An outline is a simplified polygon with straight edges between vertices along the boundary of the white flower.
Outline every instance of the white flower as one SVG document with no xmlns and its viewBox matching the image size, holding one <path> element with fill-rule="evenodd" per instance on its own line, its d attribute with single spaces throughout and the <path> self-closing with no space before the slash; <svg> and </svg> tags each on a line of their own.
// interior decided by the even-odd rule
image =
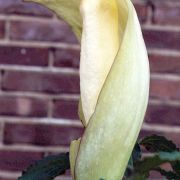
<svg viewBox="0 0 180 180">
<path fill-rule="evenodd" d="M 149 66 L 146 49 L 144 43 L 138 19 L 134 8 L 130 0 L 39 0 L 31 0 L 43 4 L 54 11 L 69 23 L 78 38 L 81 42 L 80 82 L 81 96 L 80 111 L 81 119 L 85 127 L 85 131 L 81 139 L 72 142 L 70 150 L 71 170 L 75 180 L 97 180 L 101 179 L 110 180 L 117 180 L 122 179 L 130 156 L 139 133 L 144 117 L 147 106 L 149 91 Z M 81 5 L 81 16 L 79 9 Z"/>
</svg>

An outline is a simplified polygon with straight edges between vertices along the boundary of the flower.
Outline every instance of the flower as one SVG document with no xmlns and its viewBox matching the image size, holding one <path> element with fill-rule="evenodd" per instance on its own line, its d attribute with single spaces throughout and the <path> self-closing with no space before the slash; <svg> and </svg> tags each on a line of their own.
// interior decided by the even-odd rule
<svg viewBox="0 0 180 180">
<path fill-rule="evenodd" d="M 80 104 L 80 117 L 85 127 L 85 131 L 81 139 L 76 140 L 71 143 L 70 153 L 71 169 L 73 176 L 75 180 L 97 180 L 101 179 L 112 180 L 117 180 L 122 179 L 130 156 L 142 125 L 147 105 L 149 93 L 149 67 L 147 54 L 141 31 L 139 22 L 134 8 L 130 0 L 39 0 L 32 0 L 46 6 L 55 12 L 59 16 L 69 23 L 81 43 L 80 80 L 81 97 Z M 81 6 L 81 15 L 79 8 Z"/>
</svg>

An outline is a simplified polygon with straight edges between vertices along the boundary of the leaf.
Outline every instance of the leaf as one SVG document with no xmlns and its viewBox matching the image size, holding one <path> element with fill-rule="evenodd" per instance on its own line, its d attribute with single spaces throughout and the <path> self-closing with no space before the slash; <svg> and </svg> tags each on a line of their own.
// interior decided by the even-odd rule
<svg viewBox="0 0 180 180">
<path fill-rule="evenodd" d="M 165 171 L 164 169 L 157 167 L 159 168 L 155 168 L 154 170 L 159 172 L 161 175 L 166 177 L 166 178 L 170 180 L 175 179 L 175 180 L 180 179 L 180 176 L 179 176 L 173 172 L 171 171 Z"/>
<path fill-rule="evenodd" d="M 173 142 L 169 140 L 162 136 L 154 135 L 150 136 L 149 136 L 140 141 L 140 145 L 144 146 L 145 147 L 147 151 L 152 152 L 158 152 L 160 151 L 171 152 L 179 150 Z"/>
<path fill-rule="evenodd" d="M 141 161 L 136 162 L 135 165 L 135 172 L 139 173 L 140 174 L 144 174 L 155 168 L 156 168 L 160 165 L 166 162 L 165 160 L 161 160 L 158 155 L 156 155 L 152 157 L 147 157 L 145 158 Z"/>
<path fill-rule="evenodd" d="M 160 159 L 162 160 L 171 161 L 169 162 L 178 161 L 176 160 L 180 161 L 180 152 L 179 151 L 175 151 L 170 153 L 168 152 L 160 152 L 159 155 Z"/>
<path fill-rule="evenodd" d="M 133 150 L 132 155 L 133 162 L 135 162 L 141 159 L 141 151 L 140 147 L 138 143 L 136 143 Z"/>
<path fill-rule="evenodd" d="M 122 179 L 126 180 L 147 180 L 147 179 L 149 175 L 148 173 L 146 174 L 141 174 L 135 173 L 137 174 L 133 174 L 132 176 L 125 178 Z"/>
<path fill-rule="evenodd" d="M 173 163 L 171 163 L 171 165 L 174 171 L 180 176 L 180 161 L 176 161 Z"/>
<path fill-rule="evenodd" d="M 38 161 L 33 165 L 27 168 L 27 170 L 23 172 L 21 177 L 17 178 L 20 180 L 51 180 L 58 176 L 59 175 L 64 174 L 66 170 L 70 168 L 69 159 L 69 153 L 62 153 L 62 154 L 45 157 L 44 159 Z"/>
<path fill-rule="evenodd" d="M 168 162 L 172 164 L 173 163 L 180 160 L 180 152 L 161 152 L 151 157 L 147 157 L 142 160 L 135 163 L 135 172 L 139 173 L 140 174 L 144 174 L 154 169 L 159 167 L 160 165 L 165 163 Z"/>
<path fill-rule="evenodd" d="M 139 160 L 140 160 L 141 156 L 141 151 L 140 147 L 138 143 L 136 143 L 134 147 L 133 151 L 130 158 L 125 172 L 124 177 L 128 177 L 132 175 L 134 170 L 134 163 Z"/>
</svg>

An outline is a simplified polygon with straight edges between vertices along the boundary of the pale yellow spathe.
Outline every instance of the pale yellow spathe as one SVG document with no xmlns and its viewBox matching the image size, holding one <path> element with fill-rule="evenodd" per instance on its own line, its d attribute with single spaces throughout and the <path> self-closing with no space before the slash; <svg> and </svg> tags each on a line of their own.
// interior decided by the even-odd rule
<svg viewBox="0 0 180 180">
<path fill-rule="evenodd" d="M 82 121 L 85 127 L 85 132 L 81 139 L 72 142 L 70 150 L 71 170 L 74 180 L 100 180 L 101 178 L 107 180 L 120 180 L 123 176 L 129 159 L 141 127 L 147 106 L 149 91 L 149 66 L 146 49 L 144 43 L 138 19 L 134 8 L 130 0 L 39 0 L 31 0 L 42 4 L 55 11 L 57 15 L 69 23 L 81 43 L 80 81 L 81 94 L 80 113 Z"/>
</svg>

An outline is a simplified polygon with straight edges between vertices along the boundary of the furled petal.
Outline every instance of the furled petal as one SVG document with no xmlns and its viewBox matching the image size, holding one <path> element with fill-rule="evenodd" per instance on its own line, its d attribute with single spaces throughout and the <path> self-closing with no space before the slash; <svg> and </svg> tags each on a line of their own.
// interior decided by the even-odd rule
<svg viewBox="0 0 180 180">
<path fill-rule="evenodd" d="M 120 42 L 119 43 L 118 22 L 118 9 L 116 0 L 83 0 L 81 5 L 81 9 L 83 18 L 83 31 L 81 45 L 81 50 L 80 73 L 80 82 L 81 94 L 82 106 L 85 118 L 86 124 L 88 122 L 95 109 L 95 108 L 99 94 L 113 62 L 118 50 Z"/>
<path fill-rule="evenodd" d="M 70 150 L 71 170 L 76 180 L 97 180 L 101 179 L 112 180 L 117 180 L 122 179 L 125 169 L 134 145 L 141 127 L 147 105 L 149 90 L 149 68 L 146 50 L 136 13 L 130 0 L 82 0 L 83 29 L 82 39 L 80 79 L 81 79 L 81 102 L 79 107 L 81 118 L 86 129 L 82 138 L 72 142 Z M 69 23 L 79 40 L 81 39 L 82 25 L 82 19 L 79 11 L 79 7 L 81 0 L 31 0 L 42 4 L 54 11 L 59 16 Z"/>
<path fill-rule="evenodd" d="M 76 176 L 76 180 L 99 180 L 100 178 L 110 180 L 117 180 L 122 179 L 123 175 L 131 153 L 141 127 L 147 105 L 149 90 L 149 69 L 147 55 L 139 24 L 135 10 L 130 0 L 117 0 L 119 13 L 119 31 L 121 36 L 119 41 L 121 43 L 116 57 L 99 95 L 97 104 L 94 112 L 89 122 L 81 141 L 80 148 L 76 162 L 76 168 L 75 172 Z M 100 41 L 103 46 L 107 47 L 109 42 L 108 36 L 101 39 L 90 38 L 83 37 L 83 36 L 88 36 L 85 31 L 82 36 L 88 43 L 88 44 L 92 44 Z M 87 50 L 86 57 L 87 59 L 94 55 L 88 53 L 98 54 L 94 57 L 98 63 L 100 56 L 96 51 L 103 51 L 105 54 L 109 49 L 107 48 L 103 50 L 99 49 Z M 86 21 L 88 23 L 83 25 L 83 29 L 90 29 L 89 33 L 98 27 L 101 28 L 97 25 Z M 102 31 L 105 29 L 112 28 L 108 21 L 103 26 Z M 92 16 L 92 11 L 85 8 L 87 18 Z M 92 0 L 86 0 L 86 7 L 91 6 Z M 93 67 L 87 63 L 86 70 L 83 72 L 93 71 L 93 69 L 89 70 L 89 66 Z M 104 15 L 104 11 L 98 11 L 100 17 Z M 90 80 L 86 78 L 87 83 Z M 92 62 L 95 67 L 97 65 Z M 100 38 L 99 35 L 95 37 Z M 90 87 L 89 91 L 93 89 Z M 83 46 L 82 51 L 85 49 Z M 101 2 L 107 2 L 105 0 Z"/>
</svg>

